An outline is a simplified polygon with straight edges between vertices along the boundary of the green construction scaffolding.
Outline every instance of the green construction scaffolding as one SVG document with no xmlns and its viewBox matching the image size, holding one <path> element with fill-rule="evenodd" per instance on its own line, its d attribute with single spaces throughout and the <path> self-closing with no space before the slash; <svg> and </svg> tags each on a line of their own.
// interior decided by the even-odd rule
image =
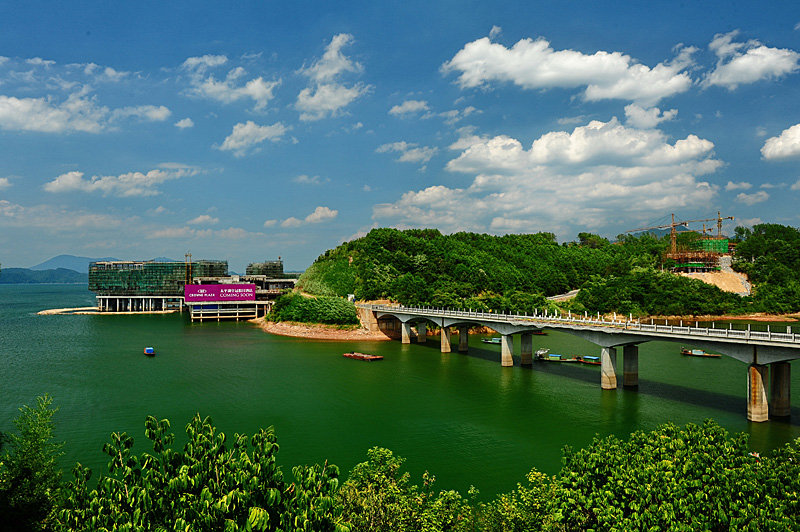
<svg viewBox="0 0 800 532">
<path fill-rule="evenodd" d="M 722 239 L 718 238 L 702 238 L 692 242 L 692 247 L 697 250 L 712 253 L 727 254 L 729 251 L 729 240 L 726 238 Z"/>
<path fill-rule="evenodd" d="M 228 275 L 228 261 L 199 260 L 191 262 L 117 261 L 92 262 L 89 267 L 89 290 L 99 295 L 156 296 L 170 296 L 183 297 L 184 286 L 196 277 L 223 277 Z"/>
<path fill-rule="evenodd" d="M 282 260 L 274 260 L 272 261 L 267 261 L 249 264 L 246 269 L 246 275 L 263 275 L 272 278 L 278 279 L 284 277 L 283 263 Z"/>
</svg>

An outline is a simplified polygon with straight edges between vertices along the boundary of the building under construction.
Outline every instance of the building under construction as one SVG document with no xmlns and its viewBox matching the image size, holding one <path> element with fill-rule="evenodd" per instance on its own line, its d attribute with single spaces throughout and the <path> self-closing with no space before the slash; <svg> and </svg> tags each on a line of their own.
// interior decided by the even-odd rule
<svg viewBox="0 0 800 532">
<path fill-rule="evenodd" d="M 266 272 L 249 275 L 228 275 L 228 262 L 207 260 L 191 261 L 187 253 L 187 262 L 129 261 L 105 261 L 91 263 L 89 267 L 89 290 L 96 293 L 97 307 L 101 312 L 151 312 L 189 309 L 192 320 L 249 319 L 265 315 L 271 307 L 272 301 L 285 290 L 293 288 L 296 280 L 283 278 L 283 261 L 270 261 L 248 265 L 247 271 Z M 204 297 L 196 296 L 200 292 Z M 187 293 L 193 296 L 187 299 Z"/>
<path fill-rule="evenodd" d="M 716 271 L 720 269 L 719 262 L 720 257 L 730 253 L 730 244 L 728 238 L 722 235 L 722 224 L 724 220 L 734 220 L 733 216 L 723 217 L 719 211 L 718 216 L 713 218 L 694 220 L 675 221 L 674 213 L 670 224 L 636 229 L 627 232 L 639 232 L 657 229 L 670 229 L 670 247 L 664 258 L 666 263 L 670 263 L 673 271 L 678 272 L 701 272 Z M 716 235 L 709 235 L 707 231 L 713 231 L 713 228 L 707 229 L 704 222 L 716 222 Z M 703 223 L 703 230 L 689 230 L 689 223 Z M 683 228 L 683 232 L 679 233 L 678 228 Z"/>
<path fill-rule="evenodd" d="M 264 276 L 275 279 L 283 278 L 284 274 L 283 263 L 279 256 L 278 260 L 267 261 L 248 264 L 246 268 L 246 275 L 250 276 L 253 275 L 257 275 Z"/>
<path fill-rule="evenodd" d="M 218 277 L 228 276 L 228 261 L 199 260 L 201 261 L 171 262 L 141 261 L 108 261 L 94 262 L 89 265 L 88 285 L 90 290 L 96 293 L 98 309 L 102 311 L 119 312 L 143 312 L 176 309 L 181 309 L 185 286 L 192 283 L 194 278 L 199 276 Z"/>
</svg>

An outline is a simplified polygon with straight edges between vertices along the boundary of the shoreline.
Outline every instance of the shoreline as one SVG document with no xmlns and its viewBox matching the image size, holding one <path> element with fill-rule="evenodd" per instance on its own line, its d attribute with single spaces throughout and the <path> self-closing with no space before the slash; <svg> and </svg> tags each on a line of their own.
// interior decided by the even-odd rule
<svg viewBox="0 0 800 532">
<path fill-rule="evenodd" d="M 264 318 L 256 318 L 249 321 L 268 333 L 276 335 L 317 340 L 350 341 L 358 340 L 367 341 L 388 341 L 394 339 L 382 332 L 372 332 L 360 327 L 352 329 L 340 329 L 333 325 L 290 322 L 276 322 L 268 321 Z"/>
<path fill-rule="evenodd" d="M 37 315 L 129 315 L 152 314 L 166 314 L 179 312 L 178 310 L 170 309 L 171 310 L 149 311 L 139 311 L 111 312 L 101 311 L 96 307 L 75 307 L 73 308 L 66 308 L 48 309 L 37 312 Z"/>
</svg>

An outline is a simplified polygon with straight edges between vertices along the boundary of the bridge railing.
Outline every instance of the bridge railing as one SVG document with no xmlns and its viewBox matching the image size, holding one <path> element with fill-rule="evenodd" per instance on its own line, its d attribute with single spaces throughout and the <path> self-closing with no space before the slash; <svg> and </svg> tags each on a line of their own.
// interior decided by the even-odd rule
<svg viewBox="0 0 800 532">
<path fill-rule="evenodd" d="M 746 329 L 733 328 L 733 323 L 726 328 L 673 325 L 646 324 L 632 319 L 617 319 L 616 314 L 611 320 L 599 315 L 572 315 L 570 311 L 567 315 L 544 312 L 531 315 L 498 313 L 470 310 L 460 310 L 440 308 L 377 304 L 358 304 L 359 307 L 377 311 L 399 312 L 424 315 L 430 317 L 469 318 L 501 322 L 526 321 L 544 325 L 555 323 L 585 327 L 600 327 L 672 335 L 676 334 L 720 338 L 731 338 L 800 343 L 800 336 L 788 327 L 786 333 L 773 332 L 767 324 L 767 331 L 754 331 L 748 324 Z"/>
</svg>

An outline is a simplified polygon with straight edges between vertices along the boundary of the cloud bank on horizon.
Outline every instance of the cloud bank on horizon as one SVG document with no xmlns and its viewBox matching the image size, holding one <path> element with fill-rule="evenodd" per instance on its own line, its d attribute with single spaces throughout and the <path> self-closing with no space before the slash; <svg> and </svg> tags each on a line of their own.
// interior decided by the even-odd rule
<svg viewBox="0 0 800 532">
<path fill-rule="evenodd" d="M 191 248 L 194 255 L 229 259 L 234 270 L 251 261 L 282 255 L 291 269 L 305 268 L 320 252 L 375 226 L 422 227 L 496 233 L 550 231 L 569 241 L 580 230 L 611 236 L 675 213 L 702 218 L 719 210 L 745 220 L 798 224 L 797 202 L 800 197 L 800 116 L 794 110 L 800 89 L 796 26 L 776 18 L 769 30 L 754 31 L 742 17 L 739 29 L 725 32 L 711 20 L 693 18 L 679 9 L 659 22 L 639 20 L 652 34 L 610 37 L 553 16 L 548 31 L 527 30 L 524 21 L 500 17 L 477 35 L 470 28 L 485 26 L 479 13 L 398 23 L 391 32 L 377 31 L 374 20 L 341 6 L 332 13 L 351 18 L 347 25 L 323 18 L 312 31 L 298 20 L 278 36 L 277 20 L 249 33 L 236 25 L 245 19 L 233 15 L 217 28 L 218 41 L 206 40 L 199 20 L 181 22 L 185 41 L 157 43 L 104 38 L 73 51 L 60 46 L 57 33 L 39 43 L 12 33 L 0 38 L 0 237 L 2 263 L 25 266 L 59 253 L 129 257 L 177 255 Z M 396 15 L 420 13 L 422 3 L 390 8 Z M 35 13 L 23 13 L 1 25 L 22 24 Z M 434 35 L 418 31 L 427 22 L 443 30 Z M 164 53 L 136 53 L 136 45 L 152 47 Z M 179 14 L 166 5 L 161 14 L 179 21 Z"/>
</svg>

